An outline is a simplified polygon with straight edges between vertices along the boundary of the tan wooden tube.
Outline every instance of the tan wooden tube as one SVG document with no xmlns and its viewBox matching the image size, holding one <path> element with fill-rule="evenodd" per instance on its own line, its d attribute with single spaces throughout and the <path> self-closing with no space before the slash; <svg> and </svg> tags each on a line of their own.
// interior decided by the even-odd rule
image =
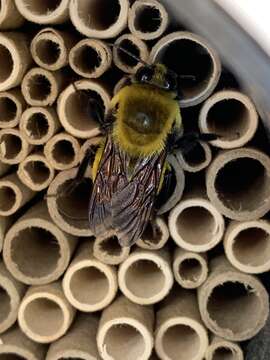
<svg viewBox="0 0 270 360">
<path fill-rule="evenodd" d="M 54 222 L 64 231 L 70 234 L 78 236 L 86 237 L 94 235 L 89 227 L 88 214 L 88 208 L 92 185 L 92 182 L 90 178 L 86 176 L 82 182 L 72 191 L 66 192 L 77 173 L 77 168 L 63 171 L 58 174 L 49 186 L 47 194 L 47 204 L 50 215 Z"/>
<path fill-rule="evenodd" d="M 195 34 L 189 32 L 182 31 L 172 33 L 160 39 L 152 49 L 150 56 L 151 62 L 159 61 L 163 63 L 180 75 L 190 75 L 196 78 L 180 78 L 180 87 L 183 93 L 183 99 L 180 100 L 180 107 L 186 107 L 193 106 L 198 104 L 205 100 L 214 90 L 218 82 L 221 71 L 221 63 L 218 55 L 214 49 L 208 44 L 206 40 Z M 202 54 L 204 57 L 204 61 L 201 61 Z"/>
<path fill-rule="evenodd" d="M 46 360 L 58 360 L 69 359 L 92 360 L 99 359 L 98 351 L 96 343 L 96 335 L 98 327 L 98 319 L 95 315 L 91 314 L 78 314 L 69 332 L 60 339 L 51 344 L 47 354 Z"/>
<path fill-rule="evenodd" d="M 0 17 L 0 31 L 14 29 L 18 28 L 23 25 L 23 24 L 25 20 L 21 14 L 20 14 L 15 5 L 14 1 L 6 0 L 2 0 L 1 2 Z"/>
<path fill-rule="evenodd" d="M 249 142 L 256 132 L 258 125 L 258 115 L 255 106 L 249 97 L 238 91 L 234 90 L 223 90 L 214 94 L 206 101 L 201 109 L 199 117 L 199 124 L 201 132 L 206 133 L 212 133 L 216 134 L 220 137 L 210 143 L 215 146 L 225 149 L 240 147 Z"/>
<path fill-rule="evenodd" d="M 18 320 L 20 327 L 25 334 L 32 340 L 39 343 L 50 343 L 62 337 L 68 330 L 74 318 L 76 311 L 68 302 L 64 295 L 60 281 L 59 281 L 48 284 L 50 285 L 34 286 L 29 288 L 21 303 L 18 314 Z"/>
<path fill-rule="evenodd" d="M 133 302 L 143 305 L 147 305 L 156 303 L 162 300 L 166 296 L 167 296 L 173 285 L 173 277 L 168 249 L 164 248 L 154 252 L 149 250 L 137 249 L 120 265 L 118 275 L 119 286 L 123 294 Z M 144 275 L 149 272 L 152 276 L 147 277 Z"/>
<path fill-rule="evenodd" d="M 114 95 L 116 95 L 123 87 L 127 85 L 129 80 L 129 76 L 127 75 L 124 76 L 118 81 L 114 87 L 113 92 Z"/>
<path fill-rule="evenodd" d="M 35 192 L 31 190 L 21 182 L 16 173 L 11 174 L 6 176 L 0 179 L 0 216 L 8 216 L 12 215 L 18 211 L 18 210 L 35 196 Z"/>
<path fill-rule="evenodd" d="M 176 248 L 174 252 L 173 269 L 174 277 L 178 284 L 184 288 L 189 289 L 193 289 L 197 288 L 203 284 L 206 279 L 208 275 L 208 265 L 207 258 L 205 254 L 199 254 L 187 251 L 180 248 Z"/>
<path fill-rule="evenodd" d="M 123 34 L 116 40 L 115 44 L 120 46 L 125 49 L 129 51 L 140 59 L 144 61 L 148 61 L 149 53 L 148 48 L 144 41 L 131 34 Z M 127 54 L 120 50 L 115 47 L 113 50 L 113 57 L 115 65 L 121 70 L 125 72 L 130 74 L 134 74 L 141 65 L 142 64 L 131 57 Z"/>
<path fill-rule="evenodd" d="M 19 123 L 23 112 L 26 106 L 25 100 L 24 99 L 19 88 L 17 88 L 4 92 L 0 92 L 0 128 L 11 128 L 17 126 Z"/>
<path fill-rule="evenodd" d="M 73 34 L 66 32 L 57 30 L 53 28 L 45 28 L 38 32 L 31 42 L 31 53 L 34 60 L 39 66 L 46 69 L 51 71 L 55 71 L 67 65 L 69 60 L 69 53 L 71 49 L 76 43 L 76 39 Z"/>
<path fill-rule="evenodd" d="M 209 167 L 206 176 L 207 194 L 214 206 L 223 214 L 232 219 L 240 221 L 245 221 L 257 219 L 261 217 L 269 211 L 270 207 L 270 160 L 268 156 L 261 151 L 251 148 L 240 148 L 221 152 L 213 161 Z"/>
<path fill-rule="evenodd" d="M 207 327 L 216 335 L 231 341 L 241 341 L 249 339 L 257 334 L 264 325 L 267 319 L 269 311 L 269 302 L 267 292 L 261 283 L 256 277 L 240 272 L 230 265 L 224 256 L 220 256 L 210 261 L 210 275 L 198 291 L 198 296 L 200 311 L 203 320 Z"/>
<path fill-rule="evenodd" d="M 97 136 L 100 132 L 98 123 L 94 120 L 90 110 L 91 110 L 89 99 L 93 98 L 99 102 L 106 112 L 108 111 L 110 100 L 110 96 L 107 90 L 102 85 L 95 81 L 91 80 L 80 80 L 68 86 L 60 95 L 57 105 L 58 113 L 60 121 L 65 130 L 74 136 L 80 138 L 89 138 Z"/>
<path fill-rule="evenodd" d="M 208 360 L 244 360 L 244 355 L 242 350 L 239 344 L 226 340 L 216 336 L 214 336 L 205 354 L 205 359 Z"/>
<path fill-rule="evenodd" d="M 268 271 L 270 270 L 270 225 L 269 221 L 263 220 L 252 220 L 254 221 L 238 222 L 235 221 L 230 223 L 226 231 L 224 239 L 224 247 L 227 258 L 233 266 L 243 272 L 256 274 Z"/>
<path fill-rule="evenodd" d="M 160 37 L 165 31 L 169 23 L 169 17 L 167 12 L 163 5 L 159 1 L 155 0 L 136 0 L 133 4 L 129 12 L 128 22 L 129 30 L 137 37 L 144 40 L 152 40 Z"/>
<path fill-rule="evenodd" d="M 57 170 L 67 170 L 72 168 L 78 165 L 79 161 L 80 144 L 76 138 L 64 132 L 62 132 L 53 136 L 46 144 L 44 148 L 44 153 L 51 166 Z"/>
<path fill-rule="evenodd" d="M 0 91 L 5 91 L 17 86 L 21 83 L 22 79 L 30 65 L 32 61 L 27 38 L 24 34 L 12 32 L 2 32 L 0 36 Z"/>
<path fill-rule="evenodd" d="M 161 305 L 156 316 L 156 330 L 155 349 L 160 359 L 165 360 L 183 360 L 187 359 L 192 360 L 203 359 L 206 350 L 208 346 L 208 338 L 207 331 L 201 319 L 198 307 L 197 299 L 195 293 L 179 288 L 175 289 Z"/>
<path fill-rule="evenodd" d="M 130 247 L 122 247 L 119 243 L 118 238 L 112 234 L 106 234 L 106 236 L 101 237 L 97 237 L 94 242 L 94 246 L 93 250 L 94 252 L 94 256 L 102 262 L 109 265 L 118 265 L 120 264 L 128 258 L 130 251 Z"/>
<path fill-rule="evenodd" d="M 26 284 L 37 285 L 46 284 L 56 280 L 64 273 L 69 263 L 77 242 L 76 238 L 63 232 L 52 222 L 47 210 L 46 204 L 42 201 L 33 207 L 14 224 L 9 230 L 6 235 L 4 243 L 3 254 L 4 261 L 8 269 L 15 278 Z"/>
<path fill-rule="evenodd" d="M 0 216 L 0 253 L 1 253 L 3 246 L 4 240 L 6 233 L 11 225 L 13 220 L 11 216 L 7 217 Z"/>
<path fill-rule="evenodd" d="M 212 154 L 210 146 L 206 143 L 201 141 L 196 144 L 196 146 L 187 153 L 183 153 L 182 151 L 177 151 L 176 154 L 177 158 L 183 169 L 184 170 L 188 172 L 192 172 L 193 173 L 198 172 L 208 167 L 212 159 Z"/>
<path fill-rule="evenodd" d="M 18 171 L 17 173 L 19 178 L 22 182 L 24 184 L 29 188 L 34 191 L 40 191 L 46 189 L 49 185 L 53 179 L 55 175 L 55 170 L 47 160 L 44 155 L 37 153 L 30 155 L 19 164 Z"/>
<path fill-rule="evenodd" d="M 42 68 L 36 67 L 29 70 L 25 76 L 24 76 L 21 87 L 22 88 L 22 92 L 27 103 L 32 106 L 50 106 L 54 103 L 57 98 L 59 94 L 63 89 L 64 83 L 64 79 L 63 74 L 60 70 L 52 72 Z"/>
<path fill-rule="evenodd" d="M 41 145 L 46 144 L 51 137 L 60 129 L 60 123 L 56 112 L 54 108 L 48 107 L 29 107 L 22 114 L 19 126 L 21 132 L 29 144 L 36 145 Z"/>
<path fill-rule="evenodd" d="M 17 8 L 22 15 L 24 17 L 28 20 L 40 24 L 60 24 L 66 22 L 69 18 L 68 5 L 69 7 L 69 0 L 57 0 L 53 1 L 47 0 L 15 0 L 15 5 L 16 3 Z"/>
<path fill-rule="evenodd" d="M 115 359 L 123 359 L 128 356 L 128 360 L 147 360 L 151 354 L 153 346 L 153 337 L 154 315 L 152 307 L 144 307 L 133 303 L 123 296 L 122 296 L 117 299 L 108 307 L 103 311 L 99 326 L 97 337 L 97 344 L 100 355 L 104 360 Z"/>
<path fill-rule="evenodd" d="M 12 165 L 17 164 L 24 160 L 29 153 L 32 149 L 32 146 L 28 144 L 26 140 L 22 134 L 16 129 L 2 129 L 0 132 L 0 161 L 7 164 Z"/>
<path fill-rule="evenodd" d="M 4 332 L 12 326 L 16 322 L 18 311 L 19 305 L 24 294 L 26 290 L 26 286 L 15 280 L 6 268 L 2 260 L 0 260 L 0 304 L 1 302 L 0 311 L 0 334 Z M 1 354 L 0 357 L 1 360 Z"/>
<path fill-rule="evenodd" d="M 83 77 L 88 78 L 97 78 L 101 76 L 111 67 L 112 61 L 112 53 L 110 47 L 103 41 L 95 39 L 83 39 L 76 44 L 71 50 L 69 54 L 69 63 L 72 69 L 78 74 Z"/>
<path fill-rule="evenodd" d="M 93 254 L 93 242 L 87 241 L 80 246 L 74 259 L 65 274 L 63 281 L 63 288 L 66 297 L 73 306 L 79 310 L 85 312 L 93 312 L 101 310 L 109 305 L 115 297 L 118 289 L 117 276 L 116 268 L 103 263 L 96 259 Z"/>
<path fill-rule="evenodd" d="M 161 217 L 158 217 L 155 219 L 156 229 L 153 230 L 152 225 L 148 224 L 141 238 L 136 243 L 140 248 L 152 250 L 157 250 L 162 248 L 167 242 L 169 238 L 169 232 L 168 227 L 165 220 Z"/>
<path fill-rule="evenodd" d="M 0 359 L 3 360 L 39 360 L 44 359 L 46 354 L 47 348 L 45 345 L 39 344 L 31 340 L 22 332 L 18 326 L 14 326 L 6 332 L 0 336 Z"/>
<path fill-rule="evenodd" d="M 129 7 L 129 0 L 74 0 L 70 2 L 70 17 L 73 24 L 78 31 L 90 38 L 111 38 L 115 37 L 123 31 L 127 24 L 128 11 Z"/>
</svg>

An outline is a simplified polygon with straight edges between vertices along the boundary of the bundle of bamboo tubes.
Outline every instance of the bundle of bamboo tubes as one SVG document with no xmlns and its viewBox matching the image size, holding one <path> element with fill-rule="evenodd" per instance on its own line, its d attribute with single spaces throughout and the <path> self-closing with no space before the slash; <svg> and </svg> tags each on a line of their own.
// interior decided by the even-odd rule
<svg viewBox="0 0 270 360">
<path fill-rule="evenodd" d="M 138 360 L 156 359 L 169 360 L 244 360 L 241 343 L 254 337 L 265 325 L 269 310 L 268 294 L 258 274 L 270 271 L 270 161 L 261 122 L 252 99 L 244 93 L 234 77 L 222 66 L 219 56 L 209 43 L 199 35 L 185 30 L 171 31 L 170 17 L 160 0 L 1 0 L 0 12 L 0 359 L 51 360 L 71 359 Z M 88 147 L 96 150 L 101 140 L 99 125 L 91 110 L 90 97 L 100 104 L 104 116 L 109 111 L 111 97 L 125 86 L 128 78 L 140 67 L 140 63 L 117 48 L 112 48 L 111 43 L 117 43 L 144 61 L 163 63 L 178 74 L 193 75 L 182 79 L 181 87 L 183 95 L 179 103 L 182 112 L 184 132 L 197 131 L 220 135 L 211 144 L 200 142 L 188 153 L 177 151 L 167 157 L 174 177 L 169 193 L 159 209 L 156 232 L 148 225 L 141 239 L 132 248 L 121 247 L 116 236 L 106 235 L 95 239 L 87 221 L 88 204 L 92 186 L 91 167 L 87 169 L 84 181 L 70 192 L 69 186 Z"/>
</svg>

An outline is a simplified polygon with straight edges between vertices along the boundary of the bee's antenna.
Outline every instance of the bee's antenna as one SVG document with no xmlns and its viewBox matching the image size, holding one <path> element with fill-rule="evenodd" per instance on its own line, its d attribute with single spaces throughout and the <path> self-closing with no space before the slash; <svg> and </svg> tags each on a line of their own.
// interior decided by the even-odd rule
<svg viewBox="0 0 270 360">
<path fill-rule="evenodd" d="M 149 64 L 145 61 L 141 59 L 135 55 L 131 52 L 127 50 L 121 46 L 117 44 L 108 43 L 106 44 L 110 46 L 110 47 L 117 48 L 115 49 L 120 50 L 128 55 L 139 62 L 140 63 L 141 63 L 146 66 L 150 66 L 150 64 Z"/>
</svg>

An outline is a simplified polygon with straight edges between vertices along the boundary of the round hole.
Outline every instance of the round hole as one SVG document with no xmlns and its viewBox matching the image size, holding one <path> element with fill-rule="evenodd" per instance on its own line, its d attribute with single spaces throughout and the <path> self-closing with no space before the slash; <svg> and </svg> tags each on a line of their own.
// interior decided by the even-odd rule
<svg viewBox="0 0 270 360">
<path fill-rule="evenodd" d="M 58 60 L 60 56 L 61 50 L 59 44 L 51 40 L 47 39 L 41 39 L 43 40 L 39 40 L 36 44 L 36 53 L 38 57 L 42 62 L 43 63 L 49 65 L 55 64 Z"/>
<path fill-rule="evenodd" d="M 159 244 L 162 238 L 162 233 L 159 227 L 157 226 L 154 233 L 153 227 L 149 222 L 146 227 L 142 235 L 142 240 L 146 242 L 146 243 L 155 244 Z"/>
<path fill-rule="evenodd" d="M 48 167 L 46 166 L 44 162 L 34 160 L 36 161 L 30 161 L 25 165 L 24 169 L 27 173 L 33 183 L 38 184 L 42 184 L 47 181 L 50 175 L 50 171 Z"/>
<path fill-rule="evenodd" d="M 152 6 L 142 6 L 136 11 L 136 15 L 134 23 L 135 28 L 139 31 L 145 33 L 149 33 L 154 32 L 158 30 L 161 24 L 161 15 L 159 9 L 156 8 Z"/>
<path fill-rule="evenodd" d="M 0 355 L 0 360 L 27 360 L 26 358 L 16 354 L 10 353 L 3 353 L 1 354 Z"/>
<path fill-rule="evenodd" d="M 99 246 L 102 252 L 103 252 L 109 255 L 110 256 L 120 256 L 122 252 L 122 249 L 116 236 L 112 236 L 112 237 L 107 238 L 100 242 Z"/>
<path fill-rule="evenodd" d="M 10 297 L 5 289 L 0 286 L 0 305 L 1 303 L 0 310 L 0 323 L 1 323 L 6 320 L 10 313 L 11 309 L 10 301 Z"/>
<path fill-rule="evenodd" d="M 0 122 L 8 122 L 16 118 L 17 112 L 17 106 L 15 102 L 11 99 L 7 97 L 0 97 Z"/>
<path fill-rule="evenodd" d="M 119 45 L 126 50 L 133 54 L 137 57 L 140 58 L 140 51 L 136 44 L 132 42 L 132 41 L 128 39 L 123 39 Z M 124 52 L 120 50 L 117 50 L 117 55 L 120 61 L 125 65 L 129 67 L 135 67 L 138 63 L 138 61 L 130 56 Z"/>
<path fill-rule="evenodd" d="M 4 212 L 10 211 L 14 206 L 16 202 L 16 194 L 13 188 L 4 185 L 0 185 L 0 210 Z"/>
<path fill-rule="evenodd" d="M 37 74 L 32 76 L 32 77 L 28 79 L 28 88 L 29 94 L 31 99 L 36 100 L 42 101 L 47 99 L 51 92 L 51 84 L 49 80 L 46 76 L 39 74 Z"/>
<path fill-rule="evenodd" d="M 81 71 L 85 73 L 89 73 L 90 74 L 95 71 L 95 69 L 99 67 L 102 59 L 96 49 L 88 45 L 84 45 L 78 48 L 77 48 L 75 52 L 74 53 L 74 65 Z"/>
<path fill-rule="evenodd" d="M 49 128 L 49 126 L 48 121 L 46 117 L 43 113 L 38 112 L 33 114 L 29 117 L 29 118 L 26 125 L 26 130 L 27 134 L 31 139 L 38 140 L 42 139 L 43 137 L 47 135 Z"/>
<path fill-rule="evenodd" d="M 0 83 L 2 83 L 6 81 L 10 76 L 13 70 L 13 66 L 14 66 L 12 57 L 10 52 L 5 46 L 1 44 L 0 47 Z"/>
<path fill-rule="evenodd" d="M 24 0 L 25 5 L 24 6 L 28 8 L 28 11 L 30 11 L 38 15 L 48 15 L 48 13 L 55 11 L 59 6 L 60 5 L 62 0 Z"/>
<path fill-rule="evenodd" d="M 17 135 L 11 134 L 3 134 L 1 138 L 1 148 L 3 149 L 2 152 L 4 154 L 4 158 L 7 159 L 12 159 L 16 158 L 21 151 L 22 149 L 22 143 L 21 139 Z"/>
<path fill-rule="evenodd" d="M 197 143 L 191 150 L 186 152 L 187 153 L 183 153 L 183 156 L 187 164 L 188 164 L 191 166 L 197 166 L 205 162 L 206 158 L 205 150 L 204 149 L 200 143 Z"/>
<path fill-rule="evenodd" d="M 233 349 L 222 347 L 218 347 L 214 352 L 212 358 L 212 360 L 234 360 L 238 359 L 237 355 L 234 353 Z"/>
<path fill-rule="evenodd" d="M 75 151 L 73 147 L 73 144 L 69 141 L 64 139 L 55 143 L 54 146 L 52 153 L 52 155 L 56 162 L 63 164 L 71 164 L 74 160 L 75 155 Z"/>
<path fill-rule="evenodd" d="M 188 258 L 184 260 L 179 264 L 179 273 L 181 278 L 185 281 L 190 281 L 194 282 L 198 281 L 201 276 L 202 270 L 202 266 L 200 262 L 197 259 L 193 258 Z"/>
</svg>

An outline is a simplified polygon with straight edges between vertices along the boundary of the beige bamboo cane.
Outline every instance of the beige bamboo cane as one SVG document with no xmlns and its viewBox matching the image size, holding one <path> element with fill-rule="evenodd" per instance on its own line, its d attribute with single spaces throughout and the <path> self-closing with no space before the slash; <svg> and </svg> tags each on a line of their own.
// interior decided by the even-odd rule
<svg viewBox="0 0 270 360">
<path fill-rule="evenodd" d="M 15 29 L 21 27 L 25 21 L 25 20 L 22 15 L 21 15 L 17 9 L 15 4 L 14 1 L 6 0 L 2 0 L 1 2 L 0 17 L 0 29 L 1 31 Z"/>
<path fill-rule="evenodd" d="M 0 253 L 1 253 L 3 246 L 4 240 L 6 233 L 12 224 L 13 220 L 12 216 L 6 217 L 0 216 Z"/>
<path fill-rule="evenodd" d="M 45 345 L 39 344 L 31 340 L 20 330 L 18 326 L 14 326 L 6 332 L 0 336 L 0 358 L 4 360 L 9 360 L 7 359 L 14 360 L 25 360 L 23 359 L 32 360 L 41 360 L 45 359 L 47 348 Z"/>
<path fill-rule="evenodd" d="M 57 340 L 67 332 L 73 321 L 76 311 L 68 302 L 64 295 L 60 281 L 48 284 L 50 285 L 34 286 L 29 288 L 21 303 L 18 314 L 18 320 L 21 330 L 32 340 L 39 343 L 50 343 Z"/>
<path fill-rule="evenodd" d="M 113 92 L 114 95 L 116 95 L 122 88 L 128 84 L 130 77 L 128 75 L 124 75 L 116 84 L 114 87 Z"/>
<path fill-rule="evenodd" d="M 109 2 L 110 8 L 107 8 L 108 3 L 103 0 L 86 1 L 84 0 L 72 0 L 70 3 L 70 17 L 73 24 L 78 31 L 90 38 L 111 38 L 115 37 L 123 31 L 127 24 L 128 11 L 129 7 L 129 0 L 113 0 Z"/>
<path fill-rule="evenodd" d="M 75 44 L 77 40 L 75 36 L 71 33 L 57 30 L 53 28 L 44 28 L 38 32 L 31 42 L 31 53 L 34 60 L 39 66 L 46 69 L 51 71 L 55 71 L 60 69 L 68 64 L 69 58 L 69 53 L 71 49 Z"/>
<path fill-rule="evenodd" d="M 53 136 L 46 144 L 44 148 L 44 153 L 49 163 L 54 169 L 59 170 L 67 170 L 72 168 L 78 165 L 79 161 L 80 144 L 76 138 L 65 132 L 62 132 Z"/>
<path fill-rule="evenodd" d="M 57 105 L 57 108 L 60 121 L 65 130 L 72 135 L 79 138 L 89 138 L 97 136 L 100 132 L 99 127 L 100 126 L 93 117 L 91 111 L 91 105 L 90 101 L 92 98 L 96 99 L 105 110 L 106 113 L 109 110 L 110 96 L 107 90 L 99 83 L 93 80 L 81 80 L 70 85 L 60 94 Z"/>
<path fill-rule="evenodd" d="M 2 260 L 0 260 L 0 305 L 1 303 L 0 310 L 0 334 L 4 332 L 10 328 L 16 321 L 18 312 L 19 305 L 24 294 L 26 290 L 26 286 L 22 284 L 13 278 L 6 268 Z"/>
<path fill-rule="evenodd" d="M 73 235 L 84 237 L 93 236 L 92 230 L 89 228 L 88 213 L 89 202 L 92 186 L 92 182 L 89 177 L 85 177 L 83 181 L 72 191 L 68 190 L 72 180 L 73 180 L 77 173 L 77 168 L 72 169 L 60 172 L 51 183 L 48 189 L 47 196 L 47 204 L 50 215 L 53 220 L 61 230 Z"/>
<path fill-rule="evenodd" d="M 91 314 L 79 314 L 76 318 L 73 325 L 69 332 L 60 339 L 51 344 L 49 350 L 47 354 L 46 360 L 76 359 L 86 360 L 90 360 L 99 359 L 98 349 L 96 343 L 96 335 L 98 327 L 98 318 Z"/>
<path fill-rule="evenodd" d="M 144 307 L 133 303 L 124 297 L 122 296 L 117 299 L 108 307 L 103 311 L 99 326 L 97 337 L 97 344 L 100 355 L 104 360 L 115 359 L 123 359 L 128 357 L 129 360 L 147 360 L 151 354 L 153 346 L 153 335 L 154 315 L 152 307 Z"/>
<path fill-rule="evenodd" d="M 4 92 L 0 92 L 0 128 L 11 128 L 17 126 L 19 123 L 23 112 L 26 107 L 26 104 L 24 99 L 19 88 L 17 88 Z"/>
<path fill-rule="evenodd" d="M 184 288 L 189 289 L 193 289 L 197 288 L 202 285 L 205 281 L 208 275 L 208 265 L 207 258 L 206 254 L 199 254 L 187 251 L 180 248 L 176 248 L 174 252 L 173 269 L 174 277 L 177 283 Z"/>
<path fill-rule="evenodd" d="M 210 261 L 210 274 L 208 278 L 198 290 L 198 297 L 201 316 L 206 326 L 217 336 L 233 341 L 241 341 L 249 339 L 257 334 L 264 325 L 267 319 L 269 311 L 269 301 L 267 292 L 261 283 L 256 277 L 240 272 L 234 268 L 230 264 L 224 256 L 220 256 Z"/>
<path fill-rule="evenodd" d="M 258 125 L 258 115 L 255 106 L 250 98 L 238 91 L 234 90 L 223 90 L 214 94 L 206 101 L 201 109 L 199 119 L 199 124 L 201 132 L 206 133 L 213 133 L 219 136 L 218 140 L 211 141 L 212 145 L 225 149 L 240 147 L 249 142 L 256 132 Z"/>
<path fill-rule="evenodd" d="M 210 146 L 206 143 L 201 141 L 196 144 L 196 146 L 187 153 L 178 150 L 176 153 L 177 158 L 180 164 L 185 171 L 193 173 L 198 172 L 208 167 L 212 160 L 212 154 Z"/>
<path fill-rule="evenodd" d="M 118 289 L 117 276 L 116 268 L 102 263 L 93 257 L 93 242 L 87 241 L 80 246 L 73 260 L 65 274 L 63 281 L 63 289 L 66 297 L 73 306 L 79 310 L 85 312 L 93 312 L 101 310 L 109 305 L 115 297 Z"/>
<path fill-rule="evenodd" d="M 248 273 L 256 274 L 268 271 L 270 270 L 270 223 L 266 220 L 252 220 L 254 221 L 240 222 L 231 222 L 226 230 L 224 240 L 224 247 L 227 258 L 233 266 L 241 271 Z"/>
<path fill-rule="evenodd" d="M 2 32 L 0 36 L 0 91 L 5 91 L 17 86 L 21 83 L 22 79 L 29 67 L 32 61 L 27 37 L 24 34 L 16 32 Z"/>
<path fill-rule="evenodd" d="M 14 224 L 9 230 L 6 235 L 4 243 L 3 254 L 4 261 L 11 274 L 18 280 L 26 284 L 37 285 L 46 284 L 56 280 L 64 273 L 69 263 L 77 242 L 76 238 L 61 231 L 52 221 L 47 210 L 46 204 L 42 201 L 33 207 Z"/>
<path fill-rule="evenodd" d="M 112 61 L 112 53 L 110 47 L 103 41 L 95 39 L 88 39 L 88 38 L 80 41 L 72 48 L 69 54 L 69 63 L 71 67 L 76 73 L 85 78 L 97 78 L 101 76 L 111 67 Z"/>
<path fill-rule="evenodd" d="M 2 129 L 0 132 L 0 161 L 6 164 L 12 165 L 17 164 L 24 160 L 29 153 L 32 149 L 32 146 L 28 144 L 28 143 L 24 137 L 18 129 Z"/>
<path fill-rule="evenodd" d="M 30 155 L 20 163 L 17 172 L 18 176 L 22 183 L 32 190 L 35 191 L 40 191 L 46 189 L 49 185 L 53 179 L 55 175 L 55 170 L 47 160 L 44 155 L 39 153 L 35 153 Z"/>
<path fill-rule="evenodd" d="M 118 275 L 119 287 L 124 295 L 133 302 L 143 305 L 147 305 L 157 303 L 167 296 L 173 285 L 173 276 L 171 268 L 171 261 L 168 249 L 164 248 L 154 252 L 149 250 L 137 249 L 120 265 Z M 149 273 L 149 277 L 145 275 Z"/>
<path fill-rule="evenodd" d="M 60 24 L 66 22 L 69 18 L 68 5 L 69 7 L 69 0 L 59 0 L 55 1 L 45 0 L 15 0 L 15 5 L 16 3 L 17 8 L 24 18 L 25 17 L 28 21 L 34 22 L 40 24 Z"/>
<path fill-rule="evenodd" d="M 242 148 L 228 151 L 223 151 L 217 155 L 209 167 L 206 176 L 207 193 L 214 206 L 223 214 L 232 219 L 240 221 L 245 221 L 257 219 L 261 217 L 269 211 L 270 207 L 270 159 L 266 154 L 258 150 L 250 148 Z"/>
<path fill-rule="evenodd" d="M 242 350 L 239 344 L 220 338 L 216 336 L 213 336 L 211 343 L 208 348 L 205 355 L 205 359 L 208 360 L 240 360 L 244 360 L 244 355 Z"/>
<path fill-rule="evenodd" d="M 191 360 L 195 360 L 203 359 L 206 350 L 208 346 L 208 335 L 200 316 L 197 299 L 195 293 L 179 288 L 175 288 L 173 292 L 169 296 L 161 305 L 156 316 L 156 328 L 155 349 L 160 359 L 165 360 L 183 360 L 187 359 Z"/>
<path fill-rule="evenodd" d="M 20 122 L 19 127 L 22 134 L 29 144 L 36 145 L 41 145 L 46 144 L 51 137 L 60 129 L 60 123 L 56 112 L 54 108 L 48 107 L 28 107 L 23 113 Z"/>
<path fill-rule="evenodd" d="M 165 36 L 158 41 L 152 49 L 150 56 L 151 63 L 152 62 L 158 61 L 166 64 L 166 60 L 170 57 L 170 67 L 180 75 L 191 75 L 196 77 L 191 79 L 180 78 L 180 87 L 183 93 L 183 99 L 180 100 L 180 107 L 186 107 L 193 106 L 198 104 L 205 100 L 212 93 L 218 82 L 221 71 L 221 65 L 219 57 L 215 50 L 208 44 L 206 40 L 195 34 L 183 31 L 178 31 Z M 206 59 L 208 61 L 203 63 L 199 60 L 203 53 Z M 188 70 L 188 74 L 184 72 Z"/>
<path fill-rule="evenodd" d="M 156 228 L 153 229 L 152 225 L 148 224 L 141 238 L 136 243 L 140 248 L 152 250 L 156 250 L 160 249 L 165 246 L 169 238 L 169 232 L 168 227 L 165 220 L 161 217 L 157 217 L 155 220 L 155 224 Z"/>
</svg>

